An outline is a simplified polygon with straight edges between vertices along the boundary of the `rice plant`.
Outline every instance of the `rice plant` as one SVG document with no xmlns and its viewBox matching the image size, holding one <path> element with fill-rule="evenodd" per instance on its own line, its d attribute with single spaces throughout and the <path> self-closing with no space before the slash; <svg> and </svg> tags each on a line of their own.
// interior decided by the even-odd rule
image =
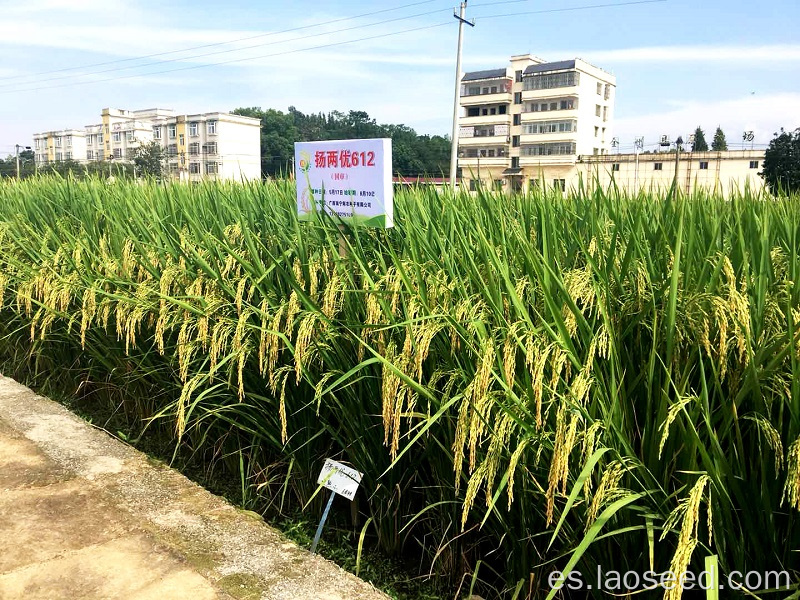
<svg viewBox="0 0 800 600">
<path fill-rule="evenodd" d="M 87 387 L 113 381 L 133 418 L 168 427 L 176 444 L 247 462 L 247 482 L 266 504 L 304 506 L 315 493 L 316 474 L 326 456 L 348 461 L 365 474 L 353 519 L 385 553 L 417 556 L 422 572 L 448 575 L 454 588 L 471 579 L 485 596 L 535 598 L 548 594 L 548 574 L 555 570 L 701 571 L 706 556 L 718 555 L 721 572 L 787 570 L 798 581 L 800 538 L 800 328 L 800 200 L 747 193 L 732 196 L 655 190 L 631 196 L 587 185 L 571 192 L 449 194 L 419 189 L 397 192 L 394 230 L 345 227 L 346 256 L 339 256 L 339 224 L 325 217 L 310 223 L 297 222 L 292 182 L 185 186 L 41 178 L 0 184 L 0 355 L 27 370 L 69 368 Z M 669 600 L 681 597 L 678 589 L 657 591 Z"/>
</svg>

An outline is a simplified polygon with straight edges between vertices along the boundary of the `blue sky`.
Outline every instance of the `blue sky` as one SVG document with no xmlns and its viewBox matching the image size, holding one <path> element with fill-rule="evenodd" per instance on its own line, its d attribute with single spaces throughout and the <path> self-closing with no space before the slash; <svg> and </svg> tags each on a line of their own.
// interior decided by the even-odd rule
<svg viewBox="0 0 800 600">
<path fill-rule="evenodd" d="M 173 108 L 181 112 L 206 112 L 252 105 L 283 110 L 292 105 L 304 112 L 362 109 L 381 122 L 404 123 L 424 133 L 447 134 L 451 128 L 456 32 L 452 0 L 407 0 L 328 2 L 210 2 L 206 0 L 170 2 L 107 0 L 3 0 L 0 11 L 0 156 L 12 153 L 14 143 L 31 144 L 33 132 L 97 123 L 102 108 Z M 656 142 L 660 134 L 688 135 L 700 124 L 710 138 L 717 125 L 722 125 L 733 148 L 740 144 L 742 130 L 755 130 L 757 144 L 767 144 L 778 127 L 800 128 L 800 3 L 795 0 L 744 1 L 682 0 L 629 4 L 616 0 L 569 0 L 562 2 L 471 0 L 466 14 L 477 23 L 465 32 L 463 71 L 506 66 L 509 55 L 531 53 L 551 61 L 580 57 L 617 75 L 616 132 L 623 150 L 633 147 L 633 138 L 644 135 L 647 146 Z M 377 11 L 382 13 L 350 20 L 330 21 Z M 211 44 L 215 45 L 189 51 L 183 49 Z M 137 57 L 172 52 L 145 59 Z"/>
</svg>

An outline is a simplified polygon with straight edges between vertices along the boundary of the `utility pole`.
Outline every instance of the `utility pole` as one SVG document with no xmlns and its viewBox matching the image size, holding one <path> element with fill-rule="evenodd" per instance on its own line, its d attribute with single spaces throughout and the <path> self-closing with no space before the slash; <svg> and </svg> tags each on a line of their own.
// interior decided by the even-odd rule
<svg viewBox="0 0 800 600">
<path fill-rule="evenodd" d="M 459 22 L 456 65 L 455 88 L 453 115 L 453 121 L 451 141 L 450 184 L 454 192 L 456 185 L 458 141 L 458 121 L 460 105 L 461 69 L 462 46 L 463 34 L 463 25 L 466 24 L 474 28 L 474 22 L 470 22 L 465 19 L 465 13 L 467 4 L 467 0 L 463 0 L 460 4 L 460 11 L 457 16 L 454 12 L 454 16 Z"/>
<path fill-rule="evenodd" d="M 680 160 L 680 155 L 682 147 L 683 141 L 682 137 L 680 135 L 676 141 L 675 145 L 676 145 L 675 176 L 674 177 L 675 186 L 677 190 L 679 176 Z"/>
<path fill-rule="evenodd" d="M 15 143 L 16 165 L 16 169 L 17 179 L 20 180 L 21 178 L 20 157 L 19 154 L 21 148 L 26 151 L 31 150 L 30 146 L 23 146 Z"/>
<path fill-rule="evenodd" d="M 638 193 L 639 162 L 639 154 L 643 149 L 644 137 L 640 137 L 635 139 L 634 146 L 635 164 L 634 185 L 634 191 Z"/>
</svg>

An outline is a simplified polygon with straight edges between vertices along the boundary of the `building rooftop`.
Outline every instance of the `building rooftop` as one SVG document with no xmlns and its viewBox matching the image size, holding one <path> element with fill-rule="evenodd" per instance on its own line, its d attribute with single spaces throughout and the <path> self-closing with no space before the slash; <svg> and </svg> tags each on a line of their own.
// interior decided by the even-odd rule
<svg viewBox="0 0 800 600">
<path fill-rule="evenodd" d="M 530 75 L 536 73 L 540 73 L 544 72 L 571 69 L 575 68 L 576 64 L 576 60 L 567 60 L 563 61 L 559 61 L 538 64 L 528 66 L 524 71 L 524 75 Z"/>
<path fill-rule="evenodd" d="M 503 77 L 507 76 L 505 67 L 500 69 L 494 69 L 470 72 L 464 74 L 461 81 L 469 81 Z"/>
</svg>

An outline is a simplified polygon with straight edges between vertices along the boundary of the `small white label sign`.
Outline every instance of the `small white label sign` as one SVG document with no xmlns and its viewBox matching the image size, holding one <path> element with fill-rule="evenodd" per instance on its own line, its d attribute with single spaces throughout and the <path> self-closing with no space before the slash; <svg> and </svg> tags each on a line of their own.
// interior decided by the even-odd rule
<svg viewBox="0 0 800 600">
<path fill-rule="evenodd" d="M 393 227 L 392 147 L 390 138 L 339 140 L 295 143 L 295 171 L 297 186 L 297 212 L 300 220 L 310 220 L 314 211 L 324 211 L 341 219 L 345 222 L 371 227 L 388 228 Z"/>
<path fill-rule="evenodd" d="M 331 459 L 326 459 L 317 481 L 317 483 L 332 491 L 345 497 L 349 500 L 353 500 L 362 478 L 363 474 L 352 468 Z"/>
</svg>

